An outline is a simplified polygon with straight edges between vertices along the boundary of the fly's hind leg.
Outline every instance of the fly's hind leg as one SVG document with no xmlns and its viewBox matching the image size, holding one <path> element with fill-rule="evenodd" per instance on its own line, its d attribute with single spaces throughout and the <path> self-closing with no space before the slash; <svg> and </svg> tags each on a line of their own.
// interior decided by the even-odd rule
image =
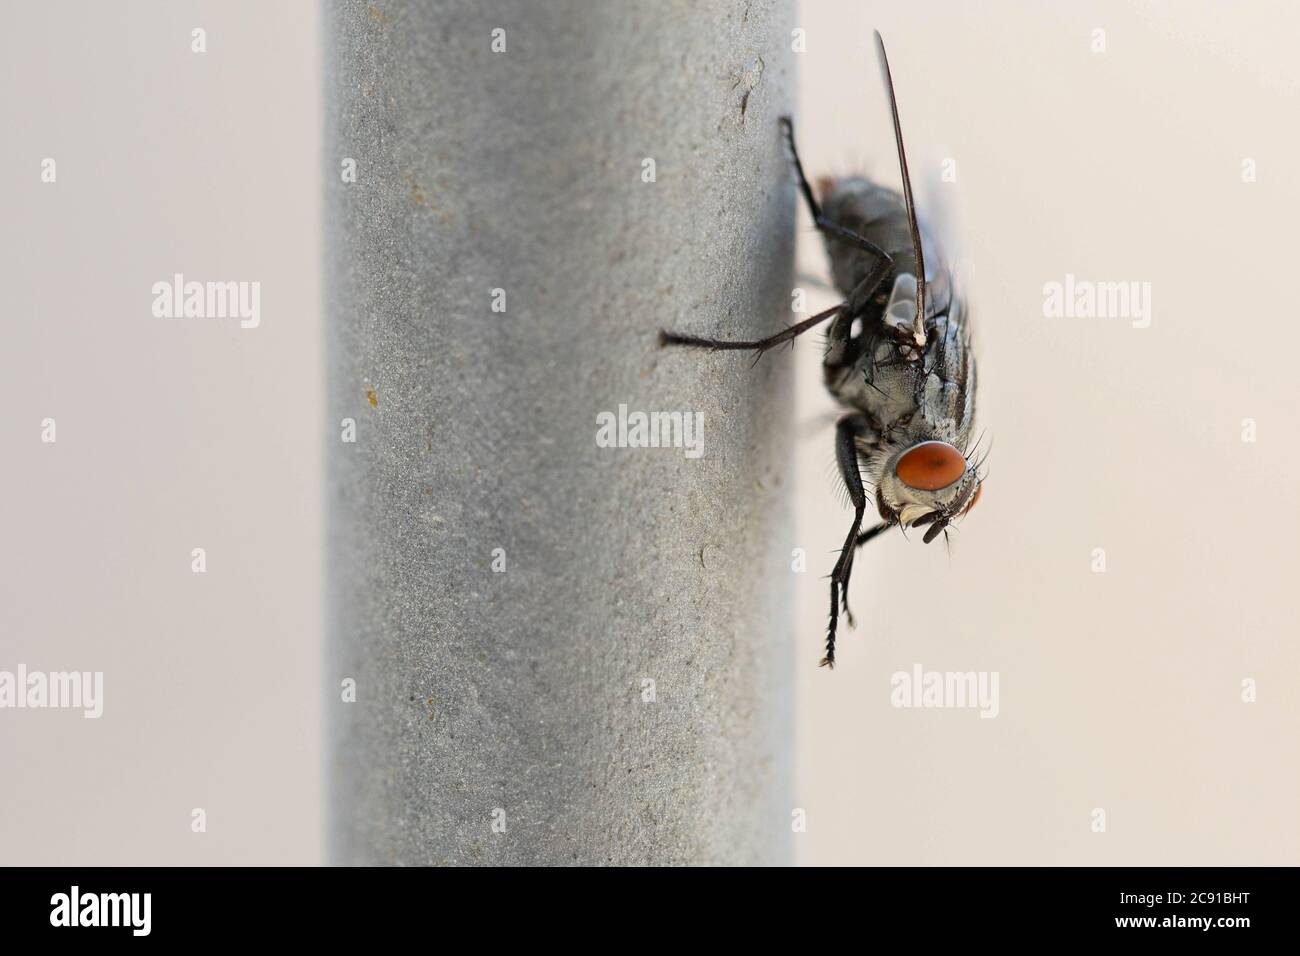
<svg viewBox="0 0 1300 956">
<path fill-rule="evenodd" d="M 824 216 L 805 174 L 795 143 L 792 120 L 787 116 L 782 116 L 779 121 L 788 146 L 790 150 L 800 190 L 808 207 L 814 223 L 819 230 L 858 248 L 871 253 L 892 266 L 892 258 L 879 246 L 857 233 L 832 222 Z"/>
</svg>

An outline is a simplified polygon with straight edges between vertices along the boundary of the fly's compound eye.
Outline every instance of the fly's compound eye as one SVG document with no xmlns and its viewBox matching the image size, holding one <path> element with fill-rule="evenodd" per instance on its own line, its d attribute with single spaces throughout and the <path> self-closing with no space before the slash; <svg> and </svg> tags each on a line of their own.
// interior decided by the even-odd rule
<svg viewBox="0 0 1300 956">
<path fill-rule="evenodd" d="M 916 445 L 901 456 L 895 467 L 895 472 L 899 480 L 913 489 L 932 491 L 946 487 L 957 481 L 965 474 L 967 462 L 962 454 L 952 445 L 939 441 L 928 441 Z"/>
</svg>

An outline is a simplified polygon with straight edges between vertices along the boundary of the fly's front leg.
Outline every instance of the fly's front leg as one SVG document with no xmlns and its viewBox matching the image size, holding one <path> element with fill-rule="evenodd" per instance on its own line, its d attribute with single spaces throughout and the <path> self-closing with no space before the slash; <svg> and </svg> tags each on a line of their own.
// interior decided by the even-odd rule
<svg viewBox="0 0 1300 956">
<path fill-rule="evenodd" d="M 844 577 L 844 583 L 841 589 L 841 606 L 850 627 L 856 627 L 855 620 L 848 603 L 848 582 L 851 576 L 853 558 L 850 556 L 848 568 Z M 893 526 L 887 522 L 882 522 L 877 525 L 860 533 L 857 537 L 852 550 L 854 551 Z"/>
<path fill-rule="evenodd" d="M 836 428 L 836 453 L 838 465 L 855 511 L 853 522 L 838 560 L 831 574 L 831 604 L 825 655 L 820 662 L 821 666 L 834 667 L 836 634 L 842 599 L 846 601 L 847 589 L 851 572 L 853 555 L 865 512 L 866 500 L 860 470 L 856 438 L 861 429 L 868 426 L 864 416 L 853 414 L 840 419 Z"/>
<path fill-rule="evenodd" d="M 862 546 L 893 526 L 890 522 L 882 522 L 881 523 L 861 533 L 856 540 L 856 547 Z"/>
<path fill-rule="evenodd" d="M 888 521 L 884 521 L 858 534 L 850 551 L 848 562 L 843 574 L 840 589 L 841 608 L 850 626 L 855 627 L 855 620 L 849 605 L 848 593 L 856 550 L 892 527 L 895 523 Z M 854 437 L 859 440 L 863 437 L 862 429 L 866 421 L 856 416 L 849 416 L 855 418 Z M 860 446 L 855 440 L 854 449 L 860 457 L 861 453 Z"/>
</svg>

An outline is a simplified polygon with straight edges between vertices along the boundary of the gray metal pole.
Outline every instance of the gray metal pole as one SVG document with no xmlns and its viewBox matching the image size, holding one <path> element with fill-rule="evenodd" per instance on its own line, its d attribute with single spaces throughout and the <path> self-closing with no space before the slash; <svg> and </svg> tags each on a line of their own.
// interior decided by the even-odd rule
<svg viewBox="0 0 1300 956">
<path fill-rule="evenodd" d="M 327 754 L 329 851 L 334 863 L 471 864 L 788 863 L 792 813 L 792 539 L 788 510 L 791 401 L 789 356 L 778 352 L 751 369 L 746 355 L 658 351 L 659 326 L 755 338 L 790 321 L 794 197 L 775 118 L 790 109 L 792 2 L 717 4 L 383 0 L 333 5 L 326 22 L 327 157 L 331 170 L 325 217 L 329 351 Z M 598 415 L 643 411 L 702 413 L 702 456 L 680 448 L 597 447 Z"/>
</svg>

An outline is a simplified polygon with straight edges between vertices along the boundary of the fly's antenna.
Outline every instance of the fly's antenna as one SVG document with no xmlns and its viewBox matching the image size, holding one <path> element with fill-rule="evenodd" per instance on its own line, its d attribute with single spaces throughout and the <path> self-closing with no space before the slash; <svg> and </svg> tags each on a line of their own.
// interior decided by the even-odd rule
<svg viewBox="0 0 1300 956">
<path fill-rule="evenodd" d="M 926 344 L 925 329 L 925 302 L 926 282 L 921 237 L 915 212 L 912 192 L 894 87 L 883 40 L 878 30 L 873 32 L 883 77 L 889 98 L 907 213 L 917 271 L 916 313 L 913 325 L 913 336 L 918 346 L 922 347 Z"/>
</svg>

